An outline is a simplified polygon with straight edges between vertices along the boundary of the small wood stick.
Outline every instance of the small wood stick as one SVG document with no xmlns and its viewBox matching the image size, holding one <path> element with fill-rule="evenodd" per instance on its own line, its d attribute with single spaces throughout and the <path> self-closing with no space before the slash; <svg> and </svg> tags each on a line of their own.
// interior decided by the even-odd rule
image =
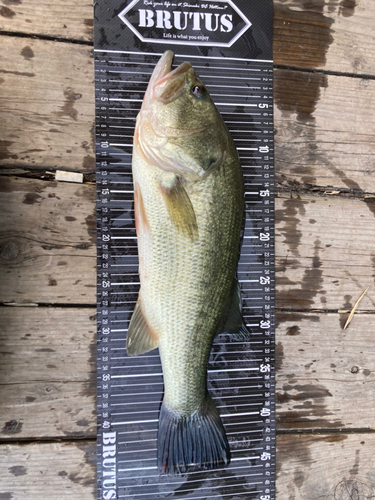
<svg viewBox="0 0 375 500">
<path fill-rule="evenodd" d="M 349 315 L 343 328 L 343 331 L 348 327 L 360 302 L 367 292 L 369 288 L 368 286 L 362 293 L 355 303 Z"/>
</svg>

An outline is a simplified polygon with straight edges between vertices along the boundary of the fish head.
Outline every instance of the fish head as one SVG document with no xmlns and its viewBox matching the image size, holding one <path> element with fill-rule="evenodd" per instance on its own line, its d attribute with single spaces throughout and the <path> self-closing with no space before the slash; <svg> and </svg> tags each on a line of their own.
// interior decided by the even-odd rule
<svg viewBox="0 0 375 500">
<path fill-rule="evenodd" d="M 134 143 L 150 163 L 164 170 L 171 171 L 189 180 L 198 180 L 205 176 L 214 168 L 220 165 L 225 157 L 228 146 L 229 136 L 221 117 L 204 84 L 196 74 L 190 63 L 184 62 L 172 71 L 173 52 L 167 50 L 161 58 L 155 68 L 149 83 L 137 121 L 137 126 Z"/>
</svg>

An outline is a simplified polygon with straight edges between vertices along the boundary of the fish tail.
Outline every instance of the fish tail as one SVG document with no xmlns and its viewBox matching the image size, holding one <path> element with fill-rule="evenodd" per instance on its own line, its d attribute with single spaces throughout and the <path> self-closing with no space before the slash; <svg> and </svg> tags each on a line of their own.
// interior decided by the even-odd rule
<svg viewBox="0 0 375 500">
<path fill-rule="evenodd" d="M 158 445 L 158 467 L 161 474 L 182 474 L 188 472 L 189 466 L 195 466 L 205 469 L 209 469 L 226 466 L 230 461 L 230 449 L 224 428 L 218 410 L 207 392 L 203 405 L 191 415 L 183 416 L 178 411 L 171 409 L 163 402 L 159 418 Z"/>
</svg>

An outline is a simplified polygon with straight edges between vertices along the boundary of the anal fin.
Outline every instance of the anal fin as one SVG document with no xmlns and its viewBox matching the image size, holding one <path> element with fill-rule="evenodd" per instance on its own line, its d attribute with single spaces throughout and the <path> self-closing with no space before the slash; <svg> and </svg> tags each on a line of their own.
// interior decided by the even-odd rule
<svg viewBox="0 0 375 500">
<path fill-rule="evenodd" d="M 158 343 L 159 343 L 157 334 L 150 328 L 140 306 L 140 299 L 138 298 L 129 326 L 127 338 L 127 354 L 130 356 L 136 356 L 150 351 L 158 347 Z"/>
</svg>

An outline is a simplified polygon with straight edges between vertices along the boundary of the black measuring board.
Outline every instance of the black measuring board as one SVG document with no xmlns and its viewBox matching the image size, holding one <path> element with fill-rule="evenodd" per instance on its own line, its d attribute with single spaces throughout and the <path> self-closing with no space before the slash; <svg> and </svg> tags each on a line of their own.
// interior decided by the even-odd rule
<svg viewBox="0 0 375 500">
<path fill-rule="evenodd" d="M 95 65 L 98 249 L 98 341 L 97 350 L 98 410 L 98 499 L 138 499 L 143 500 L 173 496 L 189 499 L 228 499 L 273 500 L 275 496 L 275 467 L 274 288 L 274 222 L 272 4 L 270 0 L 232 0 L 182 2 L 141 0 L 100 0 L 95 3 Z M 160 476 L 156 466 L 156 446 L 159 411 L 163 395 L 163 378 L 158 350 L 136 357 L 126 356 L 126 334 L 139 290 L 137 243 L 134 220 L 133 187 L 131 169 L 133 136 L 135 123 L 150 76 L 161 55 L 167 49 L 175 51 L 174 67 L 188 60 L 207 87 L 233 138 L 241 161 L 245 185 L 246 223 L 238 270 L 244 317 L 252 336 L 248 342 L 234 341 L 229 335 L 221 334 L 214 341 L 208 367 L 208 388 L 218 408 L 228 436 L 232 457 L 230 466 L 207 471 L 199 470 L 180 476 Z"/>
</svg>

